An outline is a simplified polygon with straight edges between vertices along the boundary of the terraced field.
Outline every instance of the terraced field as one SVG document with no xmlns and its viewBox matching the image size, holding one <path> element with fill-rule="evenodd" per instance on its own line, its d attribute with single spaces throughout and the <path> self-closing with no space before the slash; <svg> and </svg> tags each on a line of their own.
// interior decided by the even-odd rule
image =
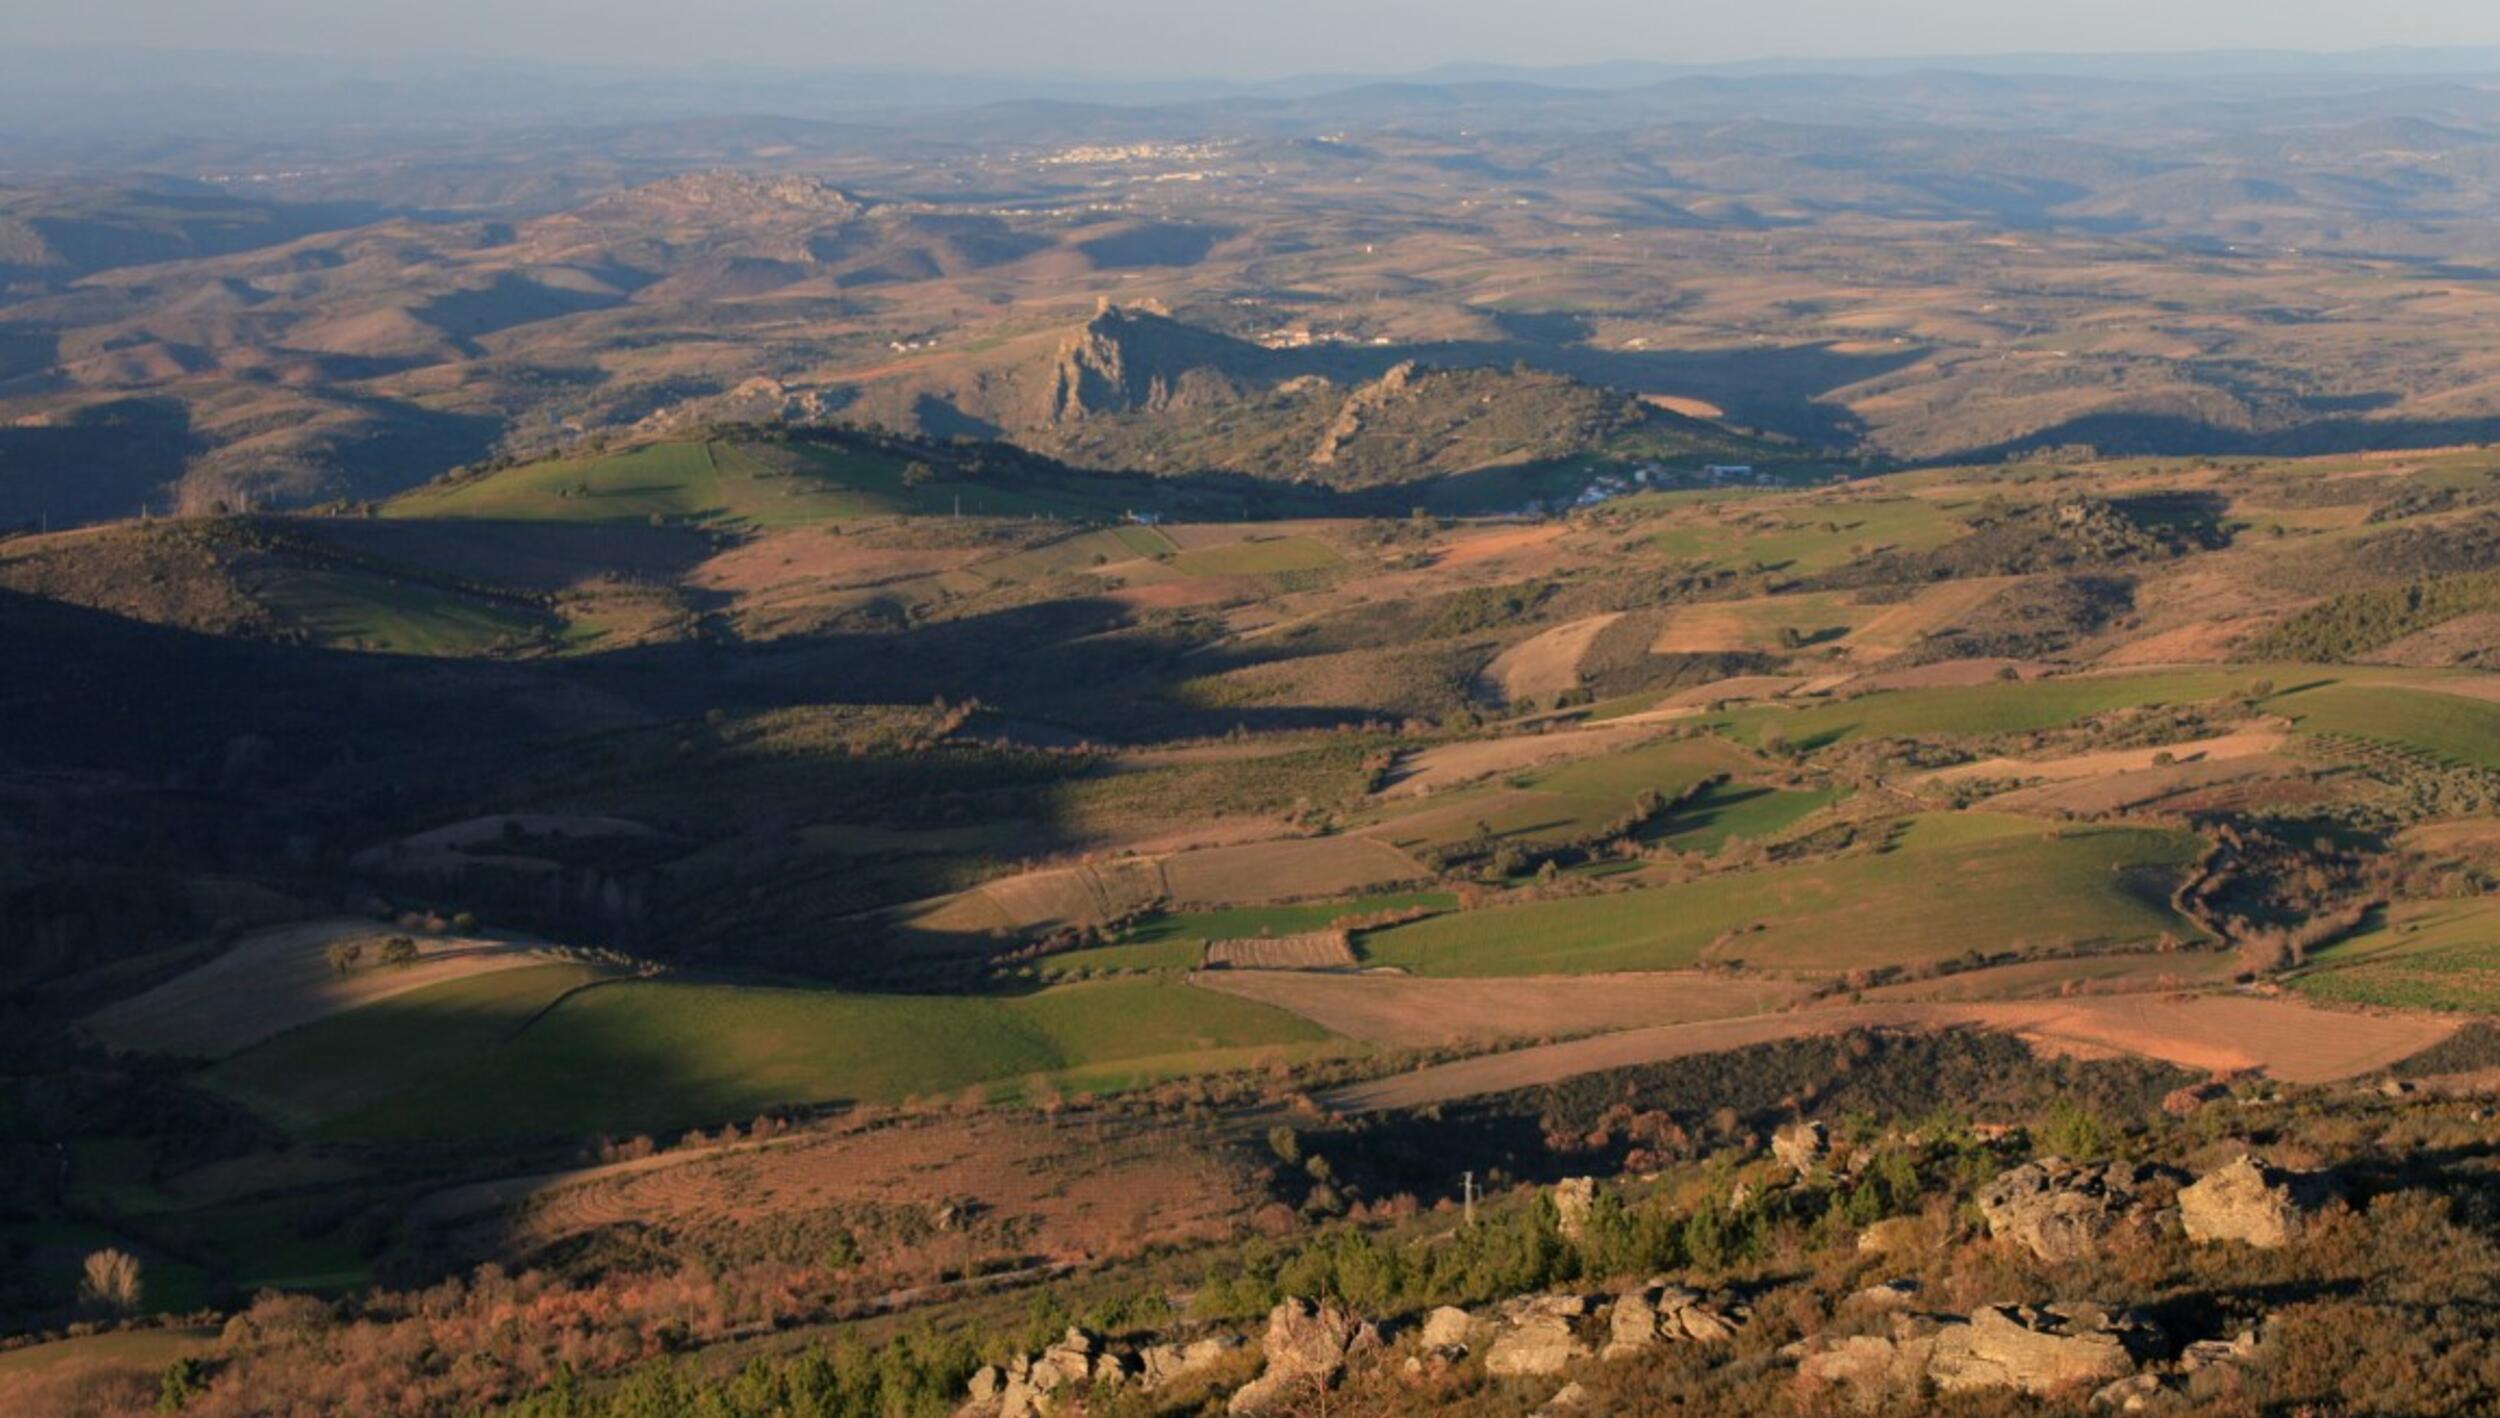
<svg viewBox="0 0 2500 1418">
<path fill-rule="evenodd" d="M 897 996 L 655 980 L 579 989 L 587 980 L 572 968 L 539 968 L 465 980 L 331 1017 L 249 1049 L 210 1072 L 210 1085 L 290 1128 L 324 1138 L 397 1141 L 617 1134 L 748 1117 L 772 1107 L 946 1095 L 974 1086 L 1010 1089 L 1037 1075 L 1096 1090 L 1341 1048 L 1324 1030 L 1285 1012 L 1150 978 L 1070 985 L 1021 996 Z"/>
<path fill-rule="evenodd" d="M 385 517 L 642 523 L 653 519 L 755 529 L 804 525 L 838 519 L 962 513 L 990 517 L 1116 517 L 1120 492 L 1076 475 L 1051 481 L 1026 477 L 1011 485 L 949 475 L 906 483 L 907 461 L 879 453 L 807 442 L 776 444 L 717 438 L 658 442 L 584 457 L 554 459 L 417 489 L 383 506 Z"/>
<path fill-rule="evenodd" d="M 1562 841 L 1590 834 L 1623 817 L 1645 790 L 1676 798 L 1712 776 L 1755 768 L 1757 762 L 1709 738 L 1646 742 L 1624 750 L 1583 758 L 1418 800 L 1403 800 L 1377 807 L 1362 818 L 1358 833 L 1410 850 L 1461 842 L 1488 830 L 1494 838 L 1528 841 Z"/>
<path fill-rule="evenodd" d="M 1818 748 L 1859 738 L 1951 734 L 1987 735 L 2034 731 L 2060 725 L 2092 713 L 2140 705 L 2192 703 L 2247 690 L 2263 676 L 2219 669 L 2148 674 L 2076 676 L 1929 689 L 1907 689 L 1827 702 L 1793 710 L 1765 708 L 1736 711 L 1711 721 L 1742 740 L 1759 743 L 1772 730 L 1799 747 Z"/>
<path fill-rule="evenodd" d="M 1839 799 L 1837 790 L 1795 790 L 1730 782 L 1708 787 L 1677 809 L 1656 831 L 1643 834 L 1644 840 L 1659 842 L 1680 850 L 1713 854 L 1734 840 L 1767 837 L 1790 828 Z"/>
<path fill-rule="evenodd" d="M 1776 654 L 1826 648 L 1856 663 L 1873 663 L 1907 652 L 1926 636 L 1956 624 L 2014 582 L 2012 577 L 1972 577 L 1927 587 L 1896 600 L 1870 599 L 1857 592 L 1813 592 L 1691 604 L 1670 609 L 1651 648 L 1657 654 L 1748 652 Z"/>
<path fill-rule="evenodd" d="M 2313 999 L 2335 1003 L 2500 1015 L 2500 904 L 2488 899 L 2411 903 L 2393 912 L 2375 928 L 2332 944 L 2314 955 L 2312 967 L 2296 977 L 2295 988 Z"/>
<path fill-rule="evenodd" d="M 275 928 L 244 938 L 199 967 L 91 1016 L 83 1027 L 90 1036 L 120 1050 L 195 1057 L 222 1057 L 276 1034 L 350 1009 L 477 975 L 542 967 L 548 962 L 535 943 L 524 940 L 465 937 L 411 939 L 417 954 L 405 964 L 384 964 L 379 954 L 391 933 L 368 920 L 345 918 Z M 361 959 L 345 972 L 331 965 L 328 950 L 341 945 L 357 947 Z"/>
<path fill-rule="evenodd" d="M 562 623 L 556 614 L 521 603 L 460 594 L 435 586 L 356 571 L 324 570 L 298 573 L 262 595 L 269 608 L 319 643 L 355 649 L 434 656 L 473 656 L 521 645 L 554 633 Z"/>
<path fill-rule="evenodd" d="M 1714 520 L 1692 519 L 1653 536 L 1650 543 L 1667 556 L 1711 566 L 1760 566 L 1794 575 L 1829 570 L 1870 549 L 1922 550 L 1943 544 L 1963 530 L 1943 504 L 1925 497 L 1808 499 L 1779 509 L 1724 516 Z"/>
<path fill-rule="evenodd" d="M 1975 949 L 1986 953 L 2194 936 L 2196 929 L 2169 909 L 2165 895 L 2199 847 L 2189 834 L 2145 829 L 2055 830 L 2030 820 L 1967 814 L 1920 818 L 1891 850 L 1646 889 L 1501 907 L 1435 918 L 1367 936 L 1361 944 L 1367 961 L 1431 975 L 1476 976 L 1686 968 L 1706 960 L 1821 973 L 1947 959 Z"/>
<path fill-rule="evenodd" d="M 1326 929 L 1347 918 L 1413 911 L 1439 912 L 1455 908 L 1458 899 L 1447 891 L 1374 894 L 1326 902 L 1167 913 L 1159 913 L 1127 928 L 1114 944 L 1044 956 L 1036 965 L 1045 978 L 1098 970 L 1191 970 L 1200 964 L 1205 946 L 1213 940 L 1286 935 Z"/>
<path fill-rule="evenodd" d="M 2297 729 L 2305 734 L 2345 736 L 2415 748 L 2447 761 L 2489 769 L 2500 769 L 2500 704 L 2460 695 L 2374 684 L 2334 684 L 2285 695 L 2271 705 L 2292 716 Z"/>
</svg>

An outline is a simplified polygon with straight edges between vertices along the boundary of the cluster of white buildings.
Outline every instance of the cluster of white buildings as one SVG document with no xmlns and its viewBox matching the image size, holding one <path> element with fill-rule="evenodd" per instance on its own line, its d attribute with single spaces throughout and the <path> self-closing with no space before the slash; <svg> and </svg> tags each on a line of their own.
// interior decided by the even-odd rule
<svg viewBox="0 0 2500 1418">
<path fill-rule="evenodd" d="M 1624 472 L 1611 472 L 1598 475 L 1578 494 L 1557 510 L 1577 510 L 1591 508 L 1641 490 L 1674 485 L 1678 480 L 1678 474 L 1658 462 L 1644 462 Z M 1701 471 L 1701 478 L 1713 484 L 1770 482 L 1769 476 L 1750 464 L 1706 464 Z M 1547 510 L 1546 505 L 1540 501 L 1528 504 L 1522 511 L 1527 516 L 1542 516 Z"/>
<path fill-rule="evenodd" d="M 1202 161 L 1220 156 L 1225 145 L 1213 143 L 1148 143 L 1116 145 L 1079 145 L 1041 156 L 1036 161 L 1043 166 L 1097 165 L 1149 161 Z"/>
<path fill-rule="evenodd" d="M 1269 349 L 1295 349 L 1321 345 L 1366 343 L 1361 337 L 1341 331 L 1327 330 L 1316 331 L 1300 326 L 1284 326 L 1251 335 L 1254 343 Z M 1394 342 L 1387 336 L 1374 336 L 1367 343 L 1374 346 L 1387 346 Z"/>
</svg>

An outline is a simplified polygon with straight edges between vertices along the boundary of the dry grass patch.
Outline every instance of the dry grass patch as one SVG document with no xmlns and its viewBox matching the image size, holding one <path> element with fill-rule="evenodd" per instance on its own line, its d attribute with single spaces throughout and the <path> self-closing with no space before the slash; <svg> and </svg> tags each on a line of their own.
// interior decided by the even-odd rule
<svg viewBox="0 0 2500 1418">
<path fill-rule="evenodd" d="M 1508 647 L 1487 664 L 1481 676 L 1505 702 L 1517 702 L 1530 698 L 1548 698 L 1580 686 L 1580 664 L 1599 635 L 1621 618 L 1620 611 L 1593 616 L 1554 627 Z"/>
<path fill-rule="evenodd" d="M 1909 650 L 1926 635 L 1951 626 L 2018 581 L 2017 577 L 1976 577 L 1927 587 L 1906 601 L 1880 608 L 1858 625 L 1843 642 L 1856 660 L 1885 659 Z"/>
<path fill-rule="evenodd" d="M 1356 962 L 1346 930 L 1324 930 L 1269 937 L 1252 937 L 1209 941 L 1204 952 L 1204 964 L 1210 969 L 1266 970 L 1271 971 L 1320 970 L 1353 966 Z"/>
<path fill-rule="evenodd" d="M 1921 775 L 1913 781 L 1921 784 L 1996 779 L 2021 779 L 2065 782 L 2142 772 L 2175 764 L 2213 763 L 2272 754 L 2279 751 L 2290 735 L 2276 726 L 2253 726 L 2215 737 L 2163 746 L 2109 750 L 2051 759 L 2033 760 L 1998 757 L 1956 765 Z"/>
<path fill-rule="evenodd" d="M 1164 859 L 1161 865 L 1169 899 L 1181 904 L 1251 903 L 1340 895 L 1422 878 L 1428 874 L 1414 859 L 1384 841 L 1350 836 L 1256 842 L 1183 853 Z"/>
<path fill-rule="evenodd" d="M 435 1194 L 419 1204 L 419 1213 L 434 1224 L 456 1223 L 455 1244 L 472 1255 L 516 1255 L 615 1227 L 647 1227 L 707 1240 L 760 1224 L 780 1230 L 849 1220 L 864 1268 L 893 1276 L 942 1268 L 960 1271 L 1004 1254 L 1039 1263 L 1082 1262 L 1132 1254 L 1149 1247 L 1204 1242 L 1232 1235 L 1262 1193 L 1255 1180 L 1215 1148 L 1195 1146 L 1172 1129 L 1097 1118 L 1056 1122 L 1028 1114 L 986 1113 L 961 1117 L 909 1118 L 880 1124 L 854 1120 L 772 1141 L 669 1153 L 603 1167 L 484 1183 Z M 947 1207 L 956 1219 L 945 1225 L 910 1223 Z"/>
<path fill-rule="evenodd" d="M 1383 797 L 1418 797 L 1487 777 L 1609 752 L 1635 745 L 1657 731 L 1644 724 L 1627 724 L 1620 720 L 1589 728 L 1448 743 L 1420 750 L 1403 757 Z"/>
</svg>

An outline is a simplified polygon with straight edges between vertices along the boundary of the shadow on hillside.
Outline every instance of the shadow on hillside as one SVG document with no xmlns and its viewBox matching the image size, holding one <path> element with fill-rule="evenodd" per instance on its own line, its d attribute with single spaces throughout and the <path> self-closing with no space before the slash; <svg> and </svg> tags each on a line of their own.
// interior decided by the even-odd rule
<svg viewBox="0 0 2500 1418">
<path fill-rule="evenodd" d="M 1485 341 L 1445 341 L 1382 346 L 1328 346 L 1284 353 L 1300 373 L 1323 373 L 1340 380 L 1377 378 L 1394 364 L 1409 360 L 1440 368 L 1528 366 L 1599 385 L 1640 393 L 1698 398 L 1719 406 L 1731 424 L 1768 430 L 1819 448 L 1849 448 L 1863 435 L 1864 427 L 1844 406 L 1826 399 L 1832 391 L 1912 365 L 1930 353 L 1923 345 L 1903 345 L 1872 353 L 1843 353 L 1826 342 L 1713 350 L 1632 350 L 1596 348 L 1569 338 L 1575 327 L 1567 321 L 1510 318 L 1502 322 L 1515 338 Z"/>
<path fill-rule="evenodd" d="M 2171 415 L 2103 413 L 2072 420 L 2022 437 L 1952 455 L 1954 459 L 1971 462 L 1996 461 L 2035 449 L 2086 444 L 2105 456 L 2245 456 L 2296 457 L 2439 448 L 2500 442 L 2500 416 L 2449 419 L 2328 417 L 2286 428 L 2267 430 L 2234 429 Z"/>
</svg>

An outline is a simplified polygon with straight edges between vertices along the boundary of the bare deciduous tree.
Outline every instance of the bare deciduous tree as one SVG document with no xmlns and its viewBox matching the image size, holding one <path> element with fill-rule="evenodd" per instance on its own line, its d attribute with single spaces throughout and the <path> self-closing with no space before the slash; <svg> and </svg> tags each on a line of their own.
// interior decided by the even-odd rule
<svg viewBox="0 0 2500 1418">
<path fill-rule="evenodd" d="M 84 1260 L 80 1290 L 80 1302 L 87 1307 L 127 1314 L 137 1310 L 143 1295 L 142 1266 L 137 1258 L 117 1248 L 107 1248 L 89 1254 Z"/>
</svg>

